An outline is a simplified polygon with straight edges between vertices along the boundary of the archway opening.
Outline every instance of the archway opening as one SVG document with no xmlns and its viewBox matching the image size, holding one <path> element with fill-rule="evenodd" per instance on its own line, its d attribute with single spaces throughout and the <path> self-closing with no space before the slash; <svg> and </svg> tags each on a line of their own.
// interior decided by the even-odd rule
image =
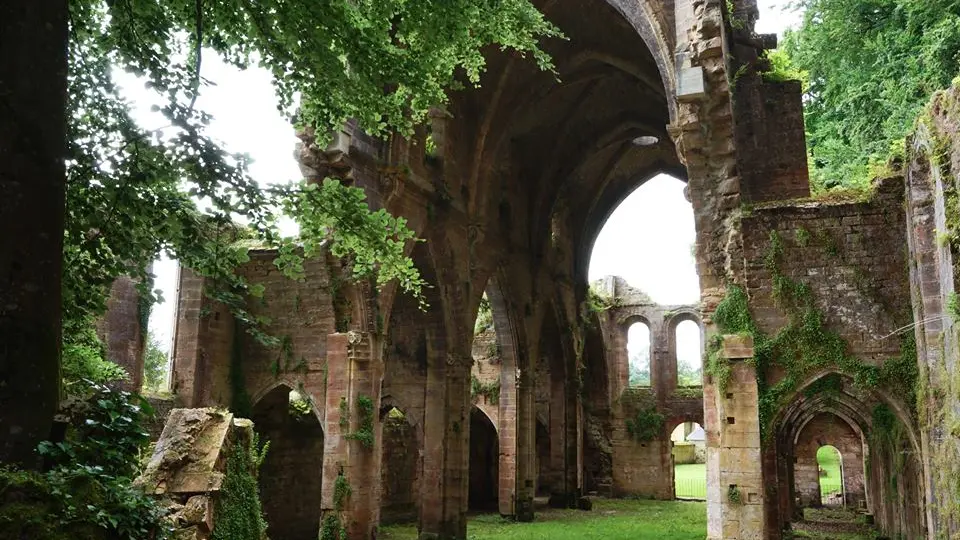
<svg viewBox="0 0 960 540">
<path fill-rule="evenodd" d="M 417 430 L 404 412 L 396 407 L 384 407 L 381 412 L 382 426 L 381 491 L 381 524 L 387 524 L 416 521 L 418 514 L 419 488 L 419 461 L 420 443 Z"/>
<path fill-rule="evenodd" d="M 596 237 L 591 251 L 588 276 L 591 283 L 608 276 L 619 276 L 644 296 L 649 303 L 664 305 L 678 305 L 693 304 L 699 301 L 700 292 L 695 260 L 695 247 L 696 236 L 692 203 L 686 199 L 686 185 L 676 178 L 662 174 L 644 182 L 621 201 L 609 215 Z"/>
<path fill-rule="evenodd" d="M 706 500 L 706 439 L 704 429 L 698 422 L 682 422 L 671 432 L 672 454 L 674 469 L 674 495 L 676 499 L 697 500 Z"/>
<path fill-rule="evenodd" d="M 651 383 L 650 361 L 651 357 L 651 335 L 649 326 L 645 322 L 637 321 L 629 327 L 627 335 L 628 370 L 628 383 L 630 387 L 649 387 Z"/>
<path fill-rule="evenodd" d="M 845 506 L 842 458 L 840 451 L 832 445 L 824 445 L 817 450 L 816 457 L 818 468 L 821 502 L 825 506 Z"/>
<path fill-rule="evenodd" d="M 470 418 L 470 451 L 469 474 L 469 509 L 479 511 L 489 511 L 498 509 L 497 489 L 498 485 L 499 455 L 499 445 L 497 433 L 495 427 L 488 417 L 477 407 L 472 408 Z"/>
<path fill-rule="evenodd" d="M 315 540 L 319 535 L 324 437 L 322 428 L 313 409 L 311 398 L 303 392 L 282 385 L 273 389 L 257 403 L 253 410 L 252 419 L 260 436 L 271 444 L 259 472 L 260 496 L 271 537 L 289 540 Z"/>
<path fill-rule="evenodd" d="M 702 355 L 703 348 L 702 343 L 701 327 L 697 322 L 687 319 L 676 325 L 675 332 L 675 347 L 677 367 L 677 378 L 678 386 L 685 387 L 703 386 Z"/>
</svg>

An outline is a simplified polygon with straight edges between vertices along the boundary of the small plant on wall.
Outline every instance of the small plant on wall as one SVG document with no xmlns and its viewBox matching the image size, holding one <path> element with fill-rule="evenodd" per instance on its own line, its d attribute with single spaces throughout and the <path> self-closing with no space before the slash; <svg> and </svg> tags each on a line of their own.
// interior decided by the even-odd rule
<svg viewBox="0 0 960 540">
<path fill-rule="evenodd" d="M 652 407 L 640 409 L 633 418 L 628 418 L 626 421 L 627 430 L 631 437 L 638 442 L 646 442 L 654 439 L 661 433 L 664 423 L 664 416 L 658 412 L 655 406 L 650 406 Z"/>
</svg>

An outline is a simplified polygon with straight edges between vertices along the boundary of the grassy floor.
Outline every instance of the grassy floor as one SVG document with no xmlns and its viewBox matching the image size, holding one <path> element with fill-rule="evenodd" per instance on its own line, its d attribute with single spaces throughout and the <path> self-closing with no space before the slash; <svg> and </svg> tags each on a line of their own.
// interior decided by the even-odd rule
<svg viewBox="0 0 960 540">
<path fill-rule="evenodd" d="M 799 539 L 822 540 L 874 540 L 878 536 L 873 528 L 865 524 L 864 516 L 857 512 L 849 509 L 824 507 L 819 509 L 811 508 L 804 509 L 804 519 L 793 524 L 794 528 L 793 538 Z"/>
<path fill-rule="evenodd" d="M 820 467 L 826 474 L 820 476 L 821 495 L 825 498 L 828 494 L 841 492 L 842 487 L 842 482 L 840 460 L 840 455 L 833 447 L 825 446 L 819 449 L 817 453 L 817 460 Z"/>
<path fill-rule="evenodd" d="M 468 525 L 468 540 L 645 540 L 701 540 L 705 537 L 706 525 L 706 511 L 704 503 L 688 502 L 636 500 L 596 500 L 592 511 L 540 509 L 533 523 L 515 523 L 504 520 L 497 515 L 480 515 L 470 518 Z M 383 540 L 415 540 L 417 536 L 416 525 L 395 525 L 382 528 L 378 537 Z"/>
<path fill-rule="evenodd" d="M 705 464 L 679 464 L 675 466 L 675 486 L 676 496 L 679 498 L 706 499 L 706 473 Z"/>
</svg>

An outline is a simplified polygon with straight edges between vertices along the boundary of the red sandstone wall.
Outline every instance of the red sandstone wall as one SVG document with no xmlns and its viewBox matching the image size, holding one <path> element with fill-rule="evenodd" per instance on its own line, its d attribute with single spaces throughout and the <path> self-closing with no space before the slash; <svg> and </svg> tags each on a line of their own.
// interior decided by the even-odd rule
<svg viewBox="0 0 960 540">
<path fill-rule="evenodd" d="M 787 323 L 786 315 L 776 307 L 772 294 L 772 274 L 764 265 L 771 243 L 771 233 L 776 231 L 782 241 L 783 253 L 781 268 L 783 275 L 810 286 L 814 297 L 829 326 L 840 334 L 849 346 L 849 351 L 863 361 L 879 365 L 887 359 L 900 354 L 900 337 L 893 332 L 910 322 L 910 288 L 908 278 L 902 179 L 891 179 L 881 183 L 871 201 L 858 203 L 787 203 L 755 208 L 742 221 L 744 252 L 747 265 L 746 286 L 754 318 L 763 330 L 771 335 Z"/>
<path fill-rule="evenodd" d="M 143 333 L 140 312 L 140 301 L 136 281 L 128 277 L 120 277 L 113 282 L 107 304 L 107 311 L 97 324 L 98 333 L 106 349 L 107 359 L 119 365 L 127 372 L 129 379 L 120 385 L 124 390 L 139 391 L 142 385 L 145 342 L 146 337 Z"/>
</svg>

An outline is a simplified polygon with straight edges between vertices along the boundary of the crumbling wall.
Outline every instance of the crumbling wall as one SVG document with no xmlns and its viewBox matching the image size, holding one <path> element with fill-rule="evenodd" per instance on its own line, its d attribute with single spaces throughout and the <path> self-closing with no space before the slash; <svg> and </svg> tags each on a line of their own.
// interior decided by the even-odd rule
<svg viewBox="0 0 960 540">
<path fill-rule="evenodd" d="M 250 421 L 236 418 L 230 413 L 213 409 L 174 409 L 141 476 L 134 482 L 148 493 L 163 499 L 168 509 L 167 520 L 173 527 L 175 537 L 196 540 L 209 540 L 222 513 L 249 512 L 255 515 L 243 515 L 250 521 L 244 521 L 255 528 L 260 509 L 255 493 L 245 493 L 246 498 L 241 500 L 231 498 L 238 494 L 230 491 L 238 484 L 228 476 L 238 474 L 256 476 L 256 465 L 248 456 L 235 456 L 236 453 L 258 453 L 259 449 L 253 446 L 253 427 Z M 229 460 L 238 457 L 235 462 L 250 465 L 245 468 L 229 467 Z M 246 531 L 250 539 L 259 536 L 258 531 Z"/>
<path fill-rule="evenodd" d="M 610 434 L 613 493 L 619 496 L 640 496 L 664 499 L 674 499 L 674 482 L 671 431 L 682 422 L 703 423 L 703 396 L 701 388 L 678 388 L 675 326 L 684 320 L 693 320 L 699 324 L 696 307 L 683 305 L 656 305 L 645 293 L 629 286 L 621 277 L 609 277 L 594 285 L 602 295 L 610 295 L 610 307 L 598 315 L 603 338 L 607 377 L 607 389 L 613 402 L 606 417 L 610 427 Z M 635 321 L 643 321 L 650 328 L 650 355 L 651 387 L 630 388 L 628 378 L 627 332 Z M 631 433 L 636 422 L 645 422 L 659 416 L 659 427 L 655 433 Z"/>
<path fill-rule="evenodd" d="M 960 89 L 954 87 L 934 96 L 930 108 L 921 117 L 914 135 L 908 142 L 906 207 L 909 229 L 911 291 L 920 374 L 918 389 L 918 411 L 924 456 L 925 499 L 931 539 L 938 535 L 954 537 L 960 534 L 960 509 L 956 495 L 960 489 L 960 444 L 957 432 L 960 388 L 960 364 L 960 340 L 957 333 L 960 316 L 956 294 L 960 260 L 960 191 L 956 171 L 960 170 L 960 131 L 958 103 Z"/>
</svg>

